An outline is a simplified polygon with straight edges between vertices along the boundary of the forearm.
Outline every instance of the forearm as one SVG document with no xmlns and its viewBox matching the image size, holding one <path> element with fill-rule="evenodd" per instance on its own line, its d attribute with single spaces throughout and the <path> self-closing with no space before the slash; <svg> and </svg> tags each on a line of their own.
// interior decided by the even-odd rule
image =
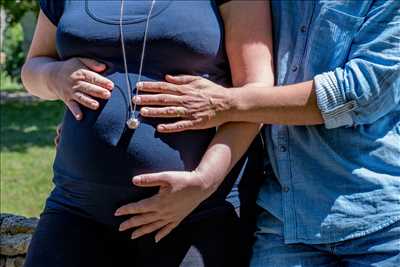
<svg viewBox="0 0 400 267">
<path fill-rule="evenodd" d="M 27 60 L 23 67 L 21 76 L 24 86 L 28 92 L 43 99 L 52 100 L 58 99 L 58 96 L 54 92 L 48 82 L 49 75 L 52 75 L 51 71 L 54 64 L 58 61 L 50 57 L 35 57 Z"/>
<path fill-rule="evenodd" d="M 211 193 L 215 191 L 222 182 L 229 172 L 247 150 L 253 140 L 261 128 L 260 124 L 241 122 L 230 122 L 219 127 L 217 132 L 196 170 L 197 171 L 202 174 L 203 182 L 206 189 Z"/>
<path fill-rule="evenodd" d="M 322 115 L 318 107 L 317 100 L 312 80 L 300 83 L 284 86 L 272 87 L 267 84 L 253 84 L 245 85 L 243 89 L 239 88 L 233 88 L 230 96 L 232 99 L 232 108 L 228 120 L 235 121 L 242 121 L 258 123 L 273 124 L 296 125 L 317 125 L 323 123 Z"/>
<path fill-rule="evenodd" d="M 272 55 L 272 40 L 271 19 L 270 15 L 269 4 L 264 1 L 253 1 L 249 4 L 244 1 L 232 1 L 221 7 L 221 14 L 224 20 L 225 32 L 225 43 L 231 69 L 232 77 L 232 82 L 242 94 L 246 94 L 247 86 L 251 87 L 251 84 L 263 82 L 261 83 L 272 86 L 274 82 Z M 227 119 L 227 123 L 220 126 L 216 134 L 197 169 L 202 175 L 204 183 L 211 193 L 220 185 L 229 172 L 247 150 L 254 138 L 260 130 L 261 126 L 260 122 L 253 123 L 249 121 L 241 121 L 231 122 Z M 222 118 L 230 116 L 230 112 L 223 112 Z M 228 89 L 226 95 L 231 95 Z"/>
</svg>

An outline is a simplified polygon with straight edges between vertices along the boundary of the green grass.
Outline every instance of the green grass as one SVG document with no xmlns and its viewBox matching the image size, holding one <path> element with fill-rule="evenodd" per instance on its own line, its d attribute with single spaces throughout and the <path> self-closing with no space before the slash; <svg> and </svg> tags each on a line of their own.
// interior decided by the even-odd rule
<svg viewBox="0 0 400 267">
<path fill-rule="evenodd" d="M 0 105 L 0 135 L 1 139 L 0 174 L 1 181 L 0 186 L 1 197 L 0 198 L 1 204 L 0 208 L 1 212 L 7 212 L 29 216 L 38 216 L 42 210 L 44 202 L 52 186 L 51 180 L 52 176 L 51 168 L 55 152 L 53 141 L 57 124 L 60 122 L 63 111 L 63 107 L 62 103 L 56 102 L 39 102 L 26 104 L 14 102 Z"/>
</svg>

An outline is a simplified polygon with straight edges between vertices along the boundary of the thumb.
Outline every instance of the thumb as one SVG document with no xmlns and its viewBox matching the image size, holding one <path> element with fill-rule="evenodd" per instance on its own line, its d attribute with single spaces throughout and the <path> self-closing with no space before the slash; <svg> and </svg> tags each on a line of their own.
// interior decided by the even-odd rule
<svg viewBox="0 0 400 267">
<path fill-rule="evenodd" d="M 198 76 L 184 75 L 174 76 L 170 75 L 166 75 L 165 78 L 167 82 L 173 83 L 178 85 L 182 85 L 187 84 L 199 79 L 199 77 Z"/>
<path fill-rule="evenodd" d="M 148 187 L 163 186 L 167 186 L 171 185 L 172 181 L 173 178 L 170 176 L 168 172 L 159 172 L 161 173 L 146 174 L 140 175 L 133 177 L 132 181 L 134 185 L 142 187 Z"/>
<path fill-rule="evenodd" d="M 86 67 L 95 72 L 102 72 L 106 70 L 107 66 L 103 63 L 97 61 L 93 59 L 87 58 L 79 58 L 79 59 L 83 65 L 84 64 Z"/>
</svg>

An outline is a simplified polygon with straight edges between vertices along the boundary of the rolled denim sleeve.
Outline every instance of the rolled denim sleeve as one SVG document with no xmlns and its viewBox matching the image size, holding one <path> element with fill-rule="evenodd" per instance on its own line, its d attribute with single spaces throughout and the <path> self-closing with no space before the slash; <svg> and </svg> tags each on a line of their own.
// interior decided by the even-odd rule
<svg viewBox="0 0 400 267">
<path fill-rule="evenodd" d="M 348 60 L 344 66 L 329 72 L 323 73 L 314 77 L 318 105 L 320 109 L 325 122 L 325 127 L 329 129 L 346 126 L 370 124 L 389 113 L 399 106 L 400 98 L 400 1 L 396 0 L 375 1 L 367 14 L 364 22 L 354 39 L 349 53 Z"/>
</svg>

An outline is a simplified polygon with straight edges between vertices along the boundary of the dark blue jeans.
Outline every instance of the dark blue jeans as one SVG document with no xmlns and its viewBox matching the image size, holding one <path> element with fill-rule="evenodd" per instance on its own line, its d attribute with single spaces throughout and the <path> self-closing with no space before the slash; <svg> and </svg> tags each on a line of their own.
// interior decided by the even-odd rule
<svg viewBox="0 0 400 267">
<path fill-rule="evenodd" d="M 252 258 L 250 267 L 262 267 L 266 266 L 273 267 L 363 267 L 396 267 L 400 266 L 400 222 L 397 222 L 381 230 L 362 237 L 335 243 L 314 245 L 298 243 L 299 244 L 285 244 L 283 238 L 280 234 L 274 233 L 267 231 L 263 228 L 263 220 L 265 217 L 265 211 L 262 211 L 259 216 L 258 229 L 256 233 L 256 240 L 254 245 Z"/>
<path fill-rule="evenodd" d="M 114 229 L 65 210 L 57 209 L 44 211 L 40 219 L 39 224 L 33 237 L 28 253 L 25 267 L 85 267 L 89 266 L 102 267 L 118 266 L 145 267 L 160 266 L 167 267 L 188 266 L 192 267 L 201 266 L 209 267 L 242 266 L 240 262 L 241 258 L 239 236 L 239 225 L 238 218 L 232 206 L 225 209 L 179 226 L 168 236 L 156 244 L 154 240 L 154 235 L 150 235 L 134 240 L 129 239 L 131 233 L 121 233 Z"/>
</svg>

